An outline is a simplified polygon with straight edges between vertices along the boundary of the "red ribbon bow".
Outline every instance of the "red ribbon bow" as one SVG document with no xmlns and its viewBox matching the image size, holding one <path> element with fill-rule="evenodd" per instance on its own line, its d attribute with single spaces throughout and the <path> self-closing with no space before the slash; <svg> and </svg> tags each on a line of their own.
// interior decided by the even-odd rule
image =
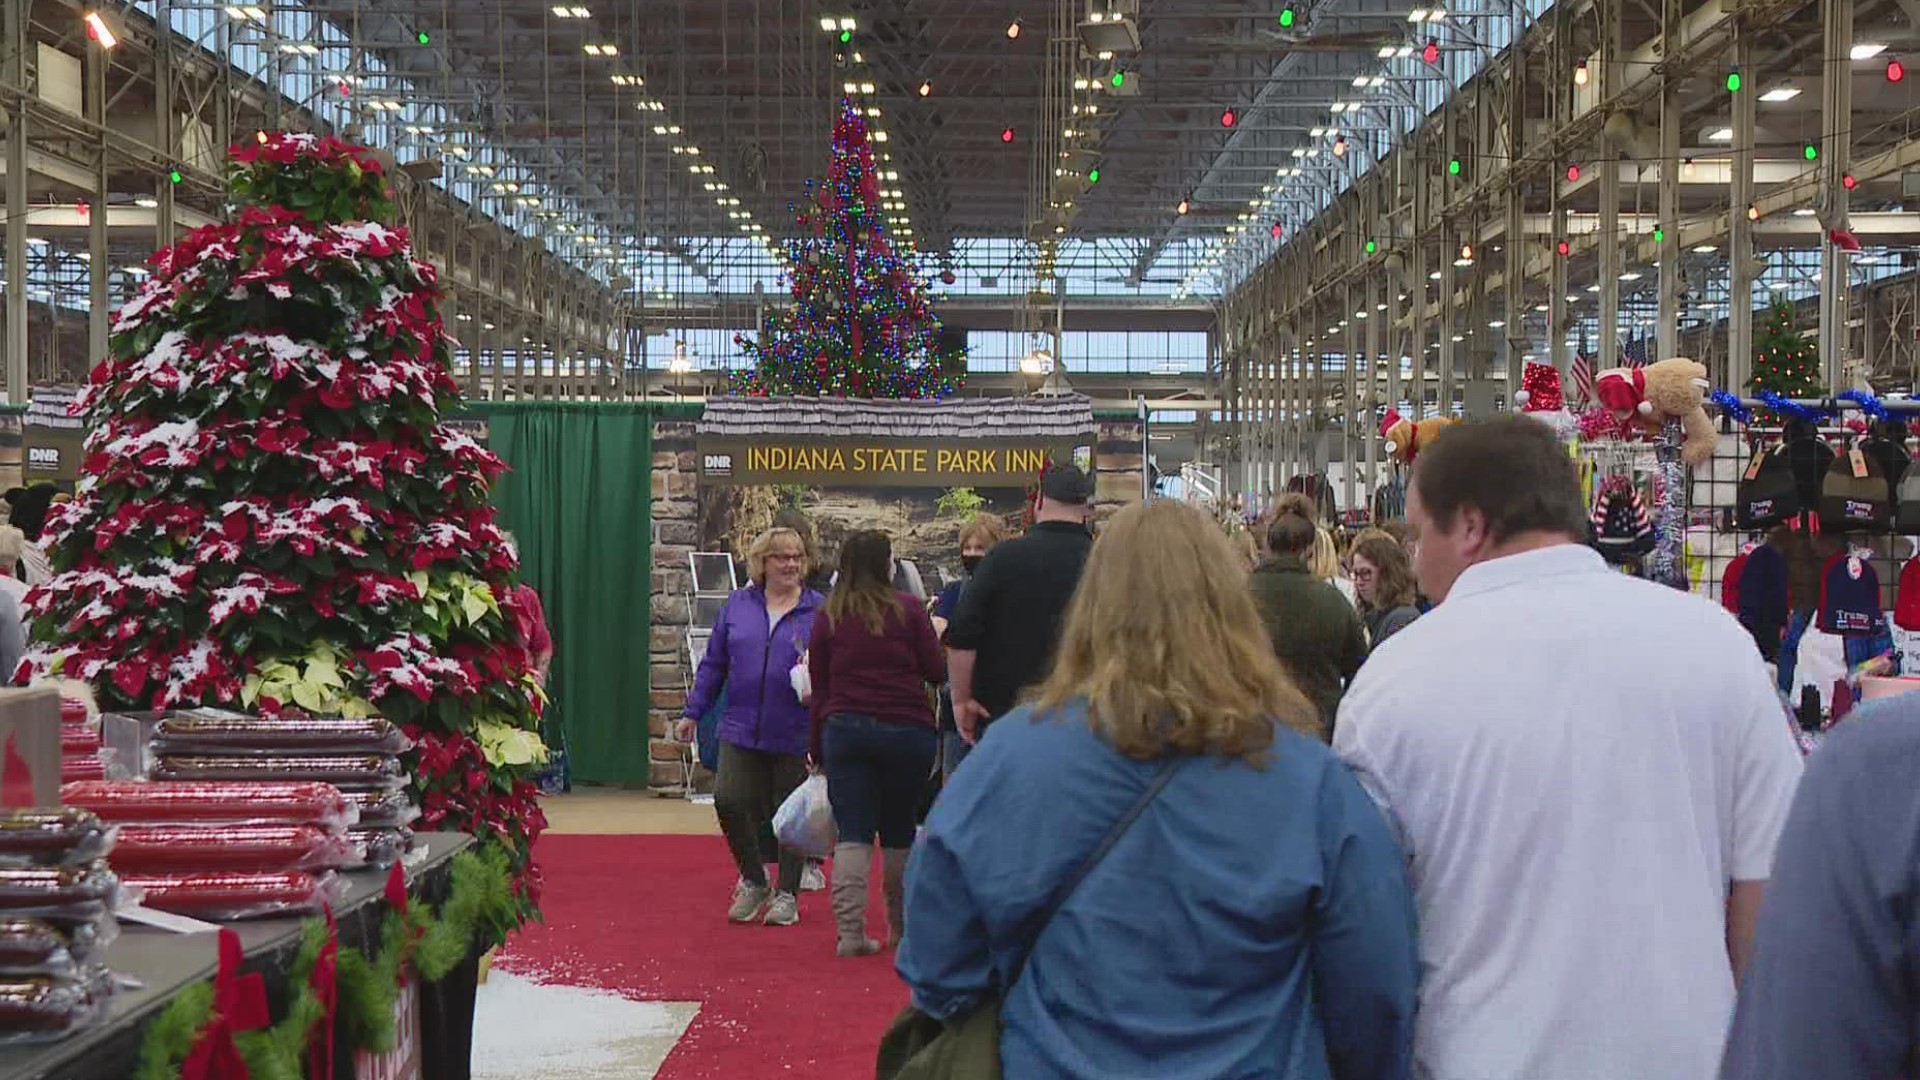
<svg viewBox="0 0 1920 1080">
<path fill-rule="evenodd" d="M 229 928 L 218 931 L 218 966 L 213 983 L 214 997 L 211 1019 L 182 1065 L 181 1080 L 248 1080 L 250 1073 L 235 1043 L 235 1034 L 267 1027 L 270 1021 L 263 977 L 260 973 L 240 974 L 244 953 L 238 934 Z"/>
</svg>

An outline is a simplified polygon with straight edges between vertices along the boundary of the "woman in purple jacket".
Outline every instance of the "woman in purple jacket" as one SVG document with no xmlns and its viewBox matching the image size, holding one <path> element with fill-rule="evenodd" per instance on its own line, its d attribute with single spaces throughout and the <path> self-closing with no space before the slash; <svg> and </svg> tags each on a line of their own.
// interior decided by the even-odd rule
<svg viewBox="0 0 1920 1080">
<path fill-rule="evenodd" d="M 783 849 L 778 856 L 778 880 L 769 887 L 760 841 L 778 807 L 806 777 L 810 711 L 797 697 L 790 672 L 806 655 L 808 636 L 823 598 L 802 584 L 809 570 L 801 537 L 792 529 L 774 528 L 761 535 L 747 552 L 751 585 L 732 594 L 718 617 L 680 722 L 680 737 L 685 740 L 724 686 L 728 700 L 718 727 L 720 751 L 715 794 L 715 811 L 741 875 L 727 919 L 740 924 L 760 919 L 770 926 L 791 926 L 800 920 L 797 899 L 804 859 Z"/>
</svg>

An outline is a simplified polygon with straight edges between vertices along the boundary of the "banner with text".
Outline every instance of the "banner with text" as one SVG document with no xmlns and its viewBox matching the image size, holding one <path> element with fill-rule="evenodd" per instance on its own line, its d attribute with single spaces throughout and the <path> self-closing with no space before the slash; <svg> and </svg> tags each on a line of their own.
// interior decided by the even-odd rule
<svg viewBox="0 0 1920 1080">
<path fill-rule="evenodd" d="M 799 485 L 814 487 L 937 487 L 1024 488 L 1036 479 L 1050 456 L 1057 461 L 1076 461 L 1085 467 L 1092 441 L 1049 443 L 1043 440 L 959 440 L 838 438 L 814 440 L 790 437 L 701 436 L 697 441 L 701 481 L 721 486 Z"/>
</svg>

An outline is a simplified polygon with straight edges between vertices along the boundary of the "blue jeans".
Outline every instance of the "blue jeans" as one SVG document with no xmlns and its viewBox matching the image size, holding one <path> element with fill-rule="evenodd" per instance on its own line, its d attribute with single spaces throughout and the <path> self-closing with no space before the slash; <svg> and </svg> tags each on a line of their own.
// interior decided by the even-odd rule
<svg viewBox="0 0 1920 1080">
<path fill-rule="evenodd" d="M 970 752 L 972 747 L 958 731 L 941 732 L 941 767 L 943 778 L 950 779 L 960 764 Z"/>
<path fill-rule="evenodd" d="M 863 716 L 836 714 L 827 718 L 822 743 L 830 799 L 840 843 L 871 844 L 877 835 L 882 848 L 911 848 L 916 832 L 916 818 L 937 753 L 937 734 L 929 727 L 890 723 Z"/>
</svg>

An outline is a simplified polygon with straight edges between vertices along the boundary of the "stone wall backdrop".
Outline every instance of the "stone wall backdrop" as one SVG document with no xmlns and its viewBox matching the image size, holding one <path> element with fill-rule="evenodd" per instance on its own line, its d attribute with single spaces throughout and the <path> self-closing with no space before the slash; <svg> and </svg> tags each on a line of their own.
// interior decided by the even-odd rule
<svg viewBox="0 0 1920 1080">
<path fill-rule="evenodd" d="M 650 666 L 650 787 L 661 794 L 685 794 L 684 745 L 671 740 L 670 727 L 679 718 L 692 679 L 685 645 L 689 619 L 687 599 L 692 588 L 688 556 L 698 548 L 697 463 L 695 459 L 695 425 L 687 421 L 658 421 L 654 426 L 651 477 L 652 538 Z M 711 775 L 695 775 L 696 788 L 710 789 Z"/>
<path fill-rule="evenodd" d="M 1143 500 L 1144 474 L 1148 464 L 1144 453 L 1145 423 L 1137 418 L 1103 418 L 1098 421 L 1098 436 L 1094 451 L 1096 515 L 1101 520 L 1126 506 Z"/>
</svg>

